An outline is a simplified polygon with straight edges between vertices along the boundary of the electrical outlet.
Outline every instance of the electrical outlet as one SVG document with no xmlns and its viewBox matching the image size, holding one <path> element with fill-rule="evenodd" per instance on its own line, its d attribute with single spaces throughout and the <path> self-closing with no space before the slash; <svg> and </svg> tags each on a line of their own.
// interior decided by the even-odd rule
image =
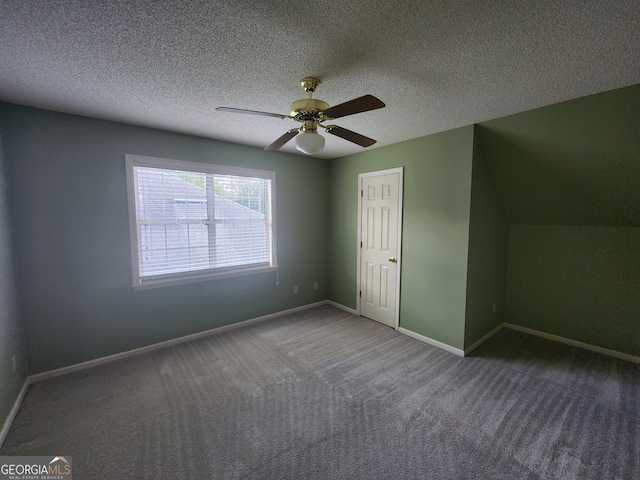
<svg viewBox="0 0 640 480">
<path fill-rule="evenodd" d="M 315 282 L 314 285 L 314 290 L 318 290 L 319 286 L 318 282 Z"/>
<path fill-rule="evenodd" d="M 16 372 L 17 368 L 17 362 L 16 357 L 14 354 L 12 357 L 12 364 L 13 372 Z"/>
<path fill-rule="evenodd" d="M 496 313 L 497 305 L 495 302 L 493 305 L 493 313 Z"/>
<path fill-rule="evenodd" d="M 293 292 L 294 294 L 298 294 L 298 286 L 294 286 L 293 288 Z"/>
</svg>

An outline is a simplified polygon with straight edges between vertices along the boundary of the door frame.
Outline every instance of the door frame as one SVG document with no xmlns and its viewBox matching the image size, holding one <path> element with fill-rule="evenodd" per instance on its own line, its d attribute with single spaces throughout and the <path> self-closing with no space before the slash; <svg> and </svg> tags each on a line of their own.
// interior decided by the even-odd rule
<svg viewBox="0 0 640 480">
<path fill-rule="evenodd" d="M 404 166 L 381 170 L 362 173 L 358 174 L 358 187 L 357 194 L 358 200 L 357 223 L 357 268 L 356 311 L 359 316 L 361 313 L 361 263 L 362 249 L 360 245 L 362 240 L 361 234 L 362 226 L 362 202 L 363 178 L 399 173 L 398 197 L 399 195 L 398 210 L 397 239 L 397 267 L 395 293 L 396 297 L 394 330 L 398 331 L 399 327 L 400 297 L 400 287 L 402 256 L 403 195 L 403 190 Z"/>
</svg>

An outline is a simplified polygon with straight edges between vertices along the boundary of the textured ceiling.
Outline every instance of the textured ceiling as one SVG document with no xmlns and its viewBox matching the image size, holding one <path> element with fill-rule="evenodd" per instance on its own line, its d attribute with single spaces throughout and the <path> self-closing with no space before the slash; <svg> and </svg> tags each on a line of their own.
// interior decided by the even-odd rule
<svg viewBox="0 0 640 480">
<path fill-rule="evenodd" d="M 385 101 L 387 108 L 338 119 L 334 123 L 378 140 L 372 148 L 496 118 L 571 99 L 635 84 L 640 81 L 640 2 L 631 0 L 539 1 L 522 2 L 491 0 L 479 2 L 438 1 L 363 1 L 325 0 L 319 3 L 282 0 L 189 1 L 3 0 L 0 4 L 0 100 L 47 109 L 153 127 L 263 147 L 297 124 L 273 118 L 215 112 L 215 107 L 224 106 L 288 114 L 290 102 L 305 96 L 298 80 L 313 75 L 323 80 L 315 97 L 334 105 L 368 93 Z M 318 156 L 331 158 L 361 151 L 360 147 L 328 134 L 326 149 Z M 296 152 L 291 141 L 282 150 Z"/>
</svg>

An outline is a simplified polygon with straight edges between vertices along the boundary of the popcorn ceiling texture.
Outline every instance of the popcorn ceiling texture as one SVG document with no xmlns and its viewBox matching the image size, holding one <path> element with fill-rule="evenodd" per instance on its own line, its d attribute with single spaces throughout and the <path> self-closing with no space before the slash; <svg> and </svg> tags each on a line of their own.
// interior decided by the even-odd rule
<svg viewBox="0 0 640 480">
<path fill-rule="evenodd" d="M 491 0 L 481 2 L 423 1 L 341 1 L 303 2 L 287 0 L 181 1 L 9 0 L 0 2 L 0 100 L 76 114 L 165 129 L 263 147 L 297 124 L 277 119 L 215 112 L 218 105 L 288 114 L 290 102 L 305 96 L 298 80 L 311 75 L 323 80 L 315 96 L 333 105 L 370 93 L 387 103 L 387 108 L 344 118 L 334 123 L 379 140 L 373 148 L 640 82 L 640 3 L 636 0 L 544 1 L 518 2 Z M 326 148 L 319 156 L 331 158 L 361 151 L 360 147 L 328 134 Z M 295 151 L 292 141 L 283 151 Z"/>
</svg>

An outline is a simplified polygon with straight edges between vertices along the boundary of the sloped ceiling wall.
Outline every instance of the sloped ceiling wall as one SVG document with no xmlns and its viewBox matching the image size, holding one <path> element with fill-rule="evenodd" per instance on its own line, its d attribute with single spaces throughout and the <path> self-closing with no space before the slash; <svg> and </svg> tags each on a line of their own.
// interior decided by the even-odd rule
<svg viewBox="0 0 640 480">
<path fill-rule="evenodd" d="M 509 222 L 513 224 L 556 225 L 640 226 L 640 84 L 553 105 L 479 124 L 476 130 L 479 142 L 493 176 Z"/>
</svg>

